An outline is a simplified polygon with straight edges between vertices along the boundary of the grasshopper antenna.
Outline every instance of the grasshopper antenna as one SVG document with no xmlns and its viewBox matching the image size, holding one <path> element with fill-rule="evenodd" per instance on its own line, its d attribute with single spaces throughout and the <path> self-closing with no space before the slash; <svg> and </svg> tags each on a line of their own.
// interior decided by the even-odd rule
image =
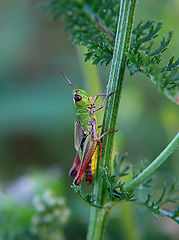
<svg viewBox="0 0 179 240">
<path fill-rule="evenodd" d="M 74 89 L 77 90 L 76 88 L 67 77 L 57 66 L 56 68 L 65 78 Z"/>
</svg>

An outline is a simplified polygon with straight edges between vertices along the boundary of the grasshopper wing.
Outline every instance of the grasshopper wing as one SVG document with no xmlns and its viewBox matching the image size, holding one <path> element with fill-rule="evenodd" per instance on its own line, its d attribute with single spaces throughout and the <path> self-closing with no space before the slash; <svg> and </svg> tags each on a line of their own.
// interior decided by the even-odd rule
<svg viewBox="0 0 179 240">
<path fill-rule="evenodd" d="M 85 135 L 82 125 L 80 121 L 76 121 L 75 124 L 74 132 L 74 136 L 75 148 L 77 152 L 76 153 L 76 154 L 72 167 L 69 172 L 69 175 L 72 176 L 76 176 L 77 173 L 80 165 L 81 159 L 80 161 L 82 155 L 83 143 L 85 139 Z"/>
<path fill-rule="evenodd" d="M 83 140 L 85 137 L 85 135 L 83 127 L 80 121 L 76 121 L 75 123 L 74 130 L 74 139 L 75 147 L 76 151 L 79 151 L 79 149 Z"/>
</svg>

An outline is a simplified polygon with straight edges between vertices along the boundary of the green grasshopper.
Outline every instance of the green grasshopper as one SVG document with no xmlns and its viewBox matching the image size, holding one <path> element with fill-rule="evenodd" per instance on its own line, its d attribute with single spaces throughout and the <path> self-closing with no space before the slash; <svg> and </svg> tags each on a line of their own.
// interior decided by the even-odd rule
<svg viewBox="0 0 179 240">
<path fill-rule="evenodd" d="M 107 134 L 112 132 L 116 132 L 119 130 L 113 131 L 115 130 L 109 130 L 104 133 L 100 136 L 99 135 L 98 128 L 102 126 L 98 126 L 95 112 L 103 108 L 107 99 L 116 92 L 114 91 L 110 93 L 107 97 L 106 93 L 98 94 L 94 98 L 86 91 L 82 89 L 77 89 L 66 76 L 59 68 L 56 69 L 63 75 L 70 85 L 74 88 L 73 94 L 75 117 L 75 122 L 74 135 L 76 154 L 72 167 L 69 173 L 70 176 L 76 176 L 73 182 L 74 185 L 79 185 L 81 182 L 84 175 L 85 175 L 85 180 L 87 184 L 91 183 L 96 170 L 97 161 L 98 153 L 98 144 L 99 146 L 99 154 L 101 157 L 102 145 L 100 140 Z M 98 107 L 96 107 L 95 102 L 99 96 L 105 96 L 106 96 L 104 100 L 102 104 Z"/>
</svg>

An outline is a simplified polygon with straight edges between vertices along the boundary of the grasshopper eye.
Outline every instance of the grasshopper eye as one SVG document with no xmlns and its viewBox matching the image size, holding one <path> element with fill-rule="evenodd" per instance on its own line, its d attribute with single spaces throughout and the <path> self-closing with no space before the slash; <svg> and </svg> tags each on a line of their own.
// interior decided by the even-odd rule
<svg viewBox="0 0 179 240">
<path fill-rule="evenodd" d="M 75 102 L 77 102 L 81 100 L 82 98 L 80 95 L 76 94 L 75 93 L 74 98 Z"/>
</svg>

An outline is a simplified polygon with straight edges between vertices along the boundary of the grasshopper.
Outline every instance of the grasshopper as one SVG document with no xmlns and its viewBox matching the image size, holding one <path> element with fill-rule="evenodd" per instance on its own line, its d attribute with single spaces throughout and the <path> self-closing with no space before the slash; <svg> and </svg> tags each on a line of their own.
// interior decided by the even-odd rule
<svg viewBox="0 0 179 240">
<path fill-rule="evenodd" d="M 84 177 L 87 184 L 90 184 L 96 171 L 97 160 L 98 154 L 98 145 L 99 147 L 99 154 L 101 157 L 102 145 L 100 139 L 102 139 L 106 134 L 115 132 L 119 131 L 109 130 L 107 131 L 100 136 L 99 137 L 99 132 L 98 128 L 102 126 L 98 126 L 95 112 L 103 108 L 107 99 L 116 92 L 114 91 L 107 95 L 106 93 L 98 94 L 93 98 L 88 92 L 82 89 L 77 89 L 71 82 L 63 72 L 58 68 L 56 69 L 63 75 L 70 85 L 74 88 L 73 94 L 75 117 L 74 138 L 76 153 L 75 159 L 71 169 L 69 173 L 70 176 L 76 176 L 73 182 L 74 185 L 79 185 Z M 99 96 L 106 96 L 102 104 L 98 107 L 96 107 L 95 102 Z"/>
</svg>

